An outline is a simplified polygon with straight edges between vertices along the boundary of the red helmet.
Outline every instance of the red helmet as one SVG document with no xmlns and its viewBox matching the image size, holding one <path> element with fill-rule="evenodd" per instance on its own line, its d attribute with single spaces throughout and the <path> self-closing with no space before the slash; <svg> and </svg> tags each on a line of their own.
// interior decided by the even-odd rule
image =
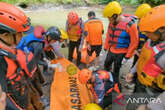
<svg viewBox="0 0 165 110">
<path fill-rule="evenodd" d="M 31 22 L 30 24 L 30 19 L 26 16 L 24 12 L 23 12 L 19 9 L 14 6 L 7 3 L 1 2 L 0 3 L 0 29 L 6 30 L 13 33 L 19 32 L 23 32 L 29 30 L 30 28 Z"/>
<path fill-rule="evenodd" d="M 68 17 L 68 21 L 69 23 L 74 25 L 75 24 L 78 22 L 79 18 L 77 13 L 73 11 L 71 11 L 70 13 L 69 11 Z"/>
<path fill-rule="evenodd" d="M 92 72 L 88 69 L 82 69 L 78 74 L 78 78 L 80 82 L 80 83 L 85 84 L 86 84 L 89 79 L 91 78 L 92 74 Z"/>
<path fill-rule="evenodd" d="M 45 27 L 43 27 L 40 25 L 36 26 L 34 29 L 34 33 L 35 37 L 40 38 L 42 38 L 43 34 L 46 32 L 44 28 Z"/>
</svg>

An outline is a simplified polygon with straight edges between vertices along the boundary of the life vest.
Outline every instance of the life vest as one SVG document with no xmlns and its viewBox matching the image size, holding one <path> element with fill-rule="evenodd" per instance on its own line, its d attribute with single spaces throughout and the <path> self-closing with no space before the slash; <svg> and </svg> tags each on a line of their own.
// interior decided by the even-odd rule
<svg viewBox="0 0 165 110">
<path fill-rule="evenodd" d="M 110 39 L 109 42 L 110 46 L 112 45 L 116 45 L 116 48 L 128 48 L 130 43 L 130 37 L 128 33 L 126 31 L 129 25 L 130 28 L 132 24 L 134 24 L 135 21 L 133 17 L 128 17 L 128 15 L 126 16 L 127 15 L 122 15 L 127 18 L 128 18 L 128 21 L 123 21 L 119 22 L 116 26 L 114 26 L 110 23 L 108 27 L 108 35 Z"/>
<path fill-rule="evenodd" d="M 82 19 L 79 19 L 78 23 L 74 25 L 68 23 L 67 26 L 67 32 L 70 40 L 73 41 L 78 41 L 80 39 L 82 31 L 81 27 L 82 23 Z"/>
<path fill-rule="evenodd" d="M 165 90 L 165 73 L 163 72 L 164 70 L 155 62 L 160 58 L 160 54 L 164 51 L 165 51 L 165 42 L 163 42 L 152 47 L 151 44 L 151 40 L 148 40 L 144 45 L 142 49 L 141 54 L 139 58 L 137 68 L 138 78 L 141 83 L 142 84 L 146 86 L 150 86 L 154 88 L 158 88 L 157 87 L 163 90 Z"/>
<path fill-rule="evenodd" d="M 20 43 L 18 44 L 16 48 L 19 49 L 20 49 L 26 52 L 26 53 L 33 52 L 34 49 L 28 45 L 33 42 L 42 42 L 44 45 L 44 37 L 37 37 L 33 34 L 35 33 L 30 33 L 32 34 L 29 34 L 21 39 Z"/>
<path fill-rule="evenodd" d="M 27 107 L 28 99 L 28 90 L 27 85 L 29 81 L 29 77 L 32 77 L 36 68 L 30 69 L 29 68 L 28 62 L 30 62 L 33 57 L 33 55 L 34 54 L 30 53 L 27 55 L 25 55 L 23 51 L 19 50 L 16 51 L 17 54 L 13 54 L 12 49 L 8 48 L 10 49 L 3 48 L 0 42 L 0 55 L 3 56 L 8 66 L 7 69 L 6 77 L 7 83 L 7 94 L 8 96 L 11 100 L 18 108 L 19 109 L 25 109 Z"/>
</svg>

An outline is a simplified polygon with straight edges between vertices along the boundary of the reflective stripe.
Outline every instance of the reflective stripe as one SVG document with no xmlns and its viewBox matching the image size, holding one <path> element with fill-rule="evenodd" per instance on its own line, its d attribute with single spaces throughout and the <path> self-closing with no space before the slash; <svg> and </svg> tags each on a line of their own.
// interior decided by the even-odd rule
<svg viewBox="0 0 165 110">
<path fill-rule="evenodd" d="M 160 52 L 159 51 L 155 45 L 153 48 L 153 49 L 156 54 Z"/>
</svg>

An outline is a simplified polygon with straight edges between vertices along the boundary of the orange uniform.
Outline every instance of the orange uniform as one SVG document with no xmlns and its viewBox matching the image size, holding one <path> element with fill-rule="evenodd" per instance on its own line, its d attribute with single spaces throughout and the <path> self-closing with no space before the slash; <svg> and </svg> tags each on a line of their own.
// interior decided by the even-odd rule
<svg viewBox="0 0 165 110">
<path fill-rule="evenodd" d="M 93 19 L 89 19 L 85 24 L 84 27 L 84 31 L 87 32 L 87 37 L 86 35 L 87 39 L 87 42 L 91 45 L 102 45 L 103 41 L 102 43 L 102 36 L 104 28 L 103 25 L 102 21 L 96 18 L 91 18 Z"/>
</svg>

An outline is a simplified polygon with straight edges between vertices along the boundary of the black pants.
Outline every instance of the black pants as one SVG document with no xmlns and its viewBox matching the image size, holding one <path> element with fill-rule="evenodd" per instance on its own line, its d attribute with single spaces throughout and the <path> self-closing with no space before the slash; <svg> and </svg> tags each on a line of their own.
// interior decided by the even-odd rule
<svg viewBox="0 0 165 110">
<path fill-rule="evenodd" d="M 136 63 L 139 57 L 138 55 L 134 55 L 134 57 L 132 66 L 133 68 Z"/>
<path fill-rule="evenodd" d="M 69 48 L 68 52 L 69 50 L 68 60 L 71 61 L 73 60 L 73 54 L 75 47 L 77 50 L 77 62 L 76 63 L 78 67 L 80 64 L 81 57 L 81 53 L 79 52 L 78 51 L 80 43 L 81 38 L 80 40 L 79 38 L 79 40 L 75 42 L 76 41 L 70 41 L 69 44 Z"/>
<path fill-rule="evenodd" d="M 105 60 L 104 65 L 104 69 L 108 71 L 109 71 L 112 66 L 113 61 L 114 62 L 113 77 L 115 82 L 118 83 L 119 83 L 119 74 L 121 66 L 121 63 L 125 55 L 125 53 L 119 54 L 115 54 L 109 51 L 108 52 L 108 53 Z"/>
</svg>

